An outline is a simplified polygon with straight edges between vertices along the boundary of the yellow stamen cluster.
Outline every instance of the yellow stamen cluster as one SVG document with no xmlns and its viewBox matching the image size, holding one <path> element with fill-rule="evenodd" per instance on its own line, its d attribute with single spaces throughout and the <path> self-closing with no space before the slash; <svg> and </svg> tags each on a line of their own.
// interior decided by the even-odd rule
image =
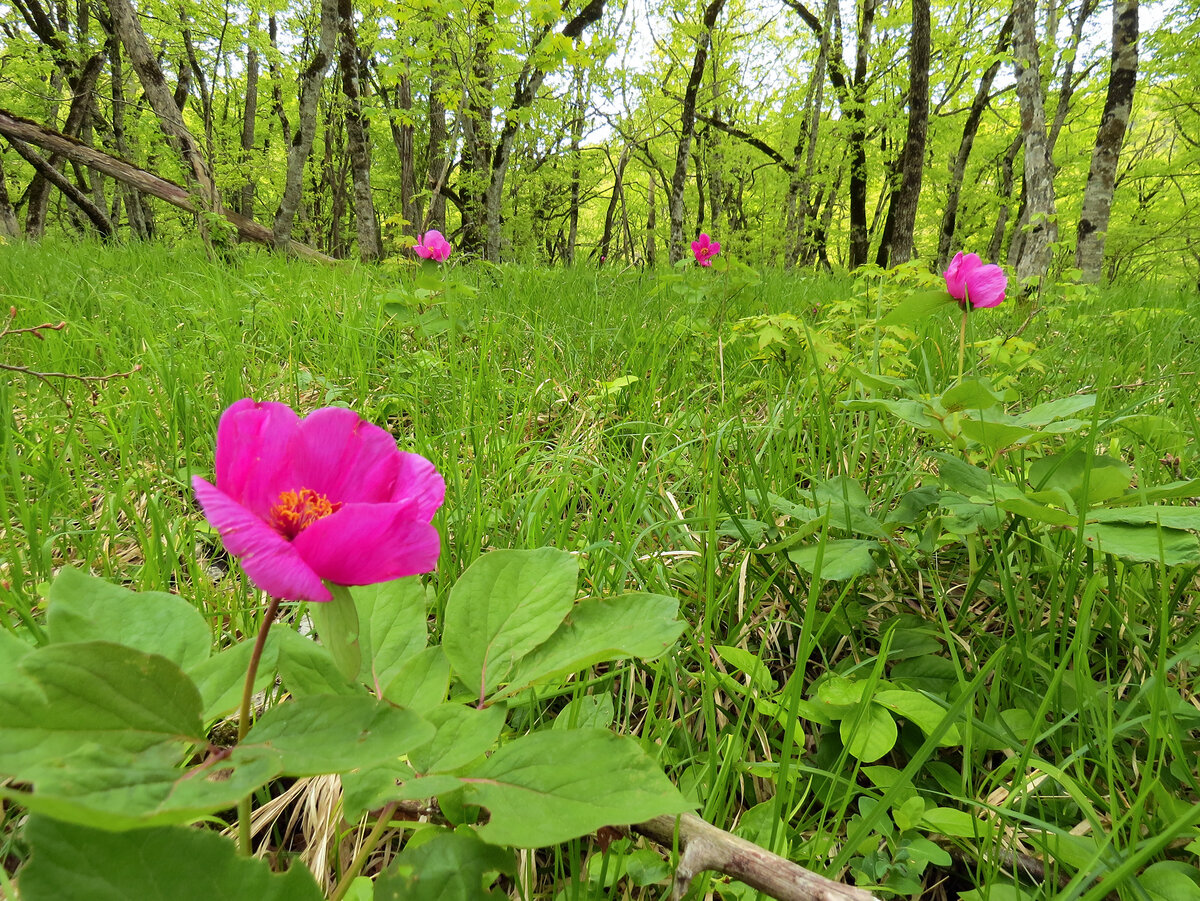
<svg viewBox="0 0 1200 901">
<path fill-rule="evenodd" d="M 282 491 L 277 502 L 269 511 L 269 522 L 272 527 L 286 538 L 292 540 L 302 531 L 317 521 L 337 511 L 343 505 L 339 502 L 331 502 L 326 496 L 307 488 L 302 488 L 297 491 Z"/>
</svg>

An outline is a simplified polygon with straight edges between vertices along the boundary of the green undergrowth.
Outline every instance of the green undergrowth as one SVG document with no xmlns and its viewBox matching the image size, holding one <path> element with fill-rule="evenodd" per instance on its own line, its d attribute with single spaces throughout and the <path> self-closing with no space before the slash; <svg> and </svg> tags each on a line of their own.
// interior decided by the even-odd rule
<svg viewBox="0 0 1200 901">
<path fill-rule="evenodd" d="M 0 364 L 88 380 L 9 370 L 0 379 L 0 606 L 3 628 L 40 637 L 49 580 L 67 563 L 136 589 L 175 591 L 196 605 L 212 627 L 214 646 L 256 631 L 261 600 L 225 554 L 190 497 L 190 475 L 210 475 L 217 416 L 240 396 L 285 401 L 303 412 L 328 404 L 349 405 L 434 462 L 448 483 L 431 616 L 439 622 L 449 586 L 486 550 L 551 546 L 576 554 L 585 595 L 639 590 L 679 597 L 688 628 L 672 654 L 654 663 L 593 668 L 550 696 L 529 698 L 509 726 L 536 730 L 574 702 L 599 724 L 638 738 L 705 818 L 817 870 L 891 896 L 1197 898 L 1200 857 L 1199 557 L 1189 550 L 1200 470 L 1200 301 L 1140 285 L 1102 290 L 1067 288 L 970 316 L 965 378 L 986 378 L 999 399 L 985 425 L 1060 400 L 1078 423 L 1005 444 L 923 425 L 909 402 L 935 412 L 958 377 L 958 307 L 886 330 L 875 324 L 921 277 L 725 272 L 456 267 L 448 289 L 414 288 L 415 267 L 320 267 L 240 248 L 234 260 L 211 264 L 196 250 L 50 243 L 0 246 L 0 295 L 17 311 L 12 329 L 65 321 L 62 331 L 12 335 L 0 341 Z M 666 871 L 658 852 L 620 840 L 606 850 L 586 839 L 530 856 L 528 884 L 537 897 L 661 897 Z M 1087 511 L 1140 501 L 1182 509 L 1150 532 L 1113 513 L 1109 530 L 1087 532 Z M 28 854 L 19 810 L 5 807 L 0 856 L 14 873 Z M 997 478 L 1026 499 L 988 505 L 962 483 Z M 701 876 L 690 896 L 754 897 L 745 887 Z"/>
</svg>

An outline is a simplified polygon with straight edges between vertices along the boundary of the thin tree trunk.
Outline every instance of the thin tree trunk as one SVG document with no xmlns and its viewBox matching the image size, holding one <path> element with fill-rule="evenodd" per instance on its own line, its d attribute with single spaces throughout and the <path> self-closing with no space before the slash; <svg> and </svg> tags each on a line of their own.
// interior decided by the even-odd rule
<svg viewBox="0 0 1200 901">
<path fill-rule="evenodd" d="M 630 153 L 629 146 L 625 144 L 614 172 L 614 186 L 606 212 L 604 226 L 599 251 L 600 263 L 605 262 L 609 256 L 616 208 L 623 195 L 623 180 Z"/>
<path fill-rule="evenodd" d="M 239 208 L 240 214 L 248 218 L 253 218 L 255 185 L 250 169 L 255 139 L 259 73 L 259 61 L 257 49 L 251 42 L 247 47 L 246 62 L 246 87 L 241 136 L 241 163 L 245 171 L 246 180 L 241 189 Z M 249 29 L 251 33 L 257 32 L 259 22 L 257 8 L 252 13 Z"/>
<path fill-rule="evenodd" d="M 725 0 L 711 0 L 705 8 L 691 70 L 685 90 L 681 112 L 680 131 L 676 151 L 676 164 L 670 185 L 669 200 L 670 232 L 669 261 L 672 265 L 683 258 L 684 248 L 684 194 L 690 150 L 694 132 L 696 103 L 715 23 L 725 4 Z"/>
<path fill-rule="evenodd" d="M 104 209 L 98 207 L 90 197 L 74 184 L 50 161 L 44 158 L 23 141 L 9 135 L 9 142 L 21 157 L 25 159 L 47 182 L 57 188 L 77 207 L 85 214 L 102 237 L 111 238 L 113 233 L 112 226 Z"/>
<path fill-rule="evenodd" d="M 302 199 L 304 169 L 310 155 L 315 136 L 320 95 L 326 71 L 332 59 L 337 35 L 338 13 L 338 0 L 321 0 L 319 42 L 314 56 L 300 76 L 299 105 L 299 124 L 295 135 L 288 146 L 288 157 L 285 187 L 274 220 L 273 230 L 277 247 L 288 248 L 296 212 Z"/>
<path fill-rule="evenodd" d="M 568 231 L 565 259 L 566 265 L 574 265 L 578 236 L 581 180 L 581 155 L 580 151 L 584 118 L 585 114 L 584 75 L 582 66 L 577 65 L 574 72 L 575 92 L 573 112 L 571 123 L 571 145 L 572 165 L 569 195 Z"/>
<path fill-rule="evenodd" d="M 1077 234 L 1076 267 L 1080 269 L 1084 281 L 1097 283 L 1100 279 L 1104 255 L 1104 246 L 1115 186 L 1117 166 L 1131 112 L 1136 82 L 1138 59 L 1138 0 L 1113 0 L 1113 34 L 1110 74 L 1104 110 L 1095 141 Z"/>
<path fill-rule="evenodd" d="M 1050 159 L 1039 65 L 1039 53 L 1036 32 L 1036 0 L 1014 0 L 1013 10 L 1014 28 L 1013 46 L 1016 81 L 1024 143 L 1024 180 L 1028 225 L 1021 251 L 1015 263 L 1016 278 L 1025 285 L 1043 280 L 1047 276 L 1052 260 L 1052 248 L 1058 237 L 1052 163 Z"/>
<path fill-rule="evenodd" d="M 360 258 L 365 262 L 377 261 L 381 255 L 379 228 L 373 201 L 370 178 L 369 126 L 362 112 L 359 52 L 353 18 L 353 0 L 338 0 L 340 40 L 340 63 L 343 93 L 347 101 L 345 118 L 353 188 L 356 229 Z"/>
<path fill-rule="evenodd" d="M 512 104 L 506 113 L 498 141 L 491 155 L 491 169 L 490 180 L 484 195 L 486 218 L 485 250 L 487 259 L 492 262 L 500 262 L 500 225 L 502 192 L 514 139 L 520 123 L 520 112 L 532 106 L 547 73 L 531 62 L 541 42 L 548 36 L 547 32 L 534 45 L 518 80 Z M 580 37 L 585 29 L 600 19 L 606 0 L 590 0 L 558 33 L 572 42 Z M 713 0 L 723 4 L 724 0 Z"/>
<path fill-rule="evenodd" d="M 463 112 L 463 148 L 458 184 L 461 199 L 462 235 L 461 248 L 464 253 L 485 256 L 487 252 L 487 220 L 485 194 L 492 165 L 491 152 L 492 117 L 494 92 L 495 56 L 493 41 L 495 33 L 494 0 L 482 0 L 477 13 L 471 53 L 471 79 L 466 89 L 465 108 Z"/>
<path fill-rule="evenodd" d="M 415 129 L 411 116 L 413 105 L 410 68 L 406 60 L 396 90 L 396 105 L 403 113 L 402 121 L 398 124 L 392 119 L 393 138 L 397 148 L 401 169 L 401 213 L 406 223 L 403 230 L 405 234 L 416 236 L 421 230 L 421 221 L 424 215 L 422 201 L 416 196 Z"/>
<path fill-rule="evenodd" d="M 109 50 L 113 112 L 112 117 L 113 135 L 118 155 L 125 159 L 133 159 L 127 140 L 125 128 L 126 106 L 124 95 L 124 76 L 119 41 L 113 41 Z M 141 239 L 149 239 L 152 235 L 149 213 L 140 192 L 126 184 L 124 188 L 124 201 L 130 228 L 134 235 Z"/>
<path fill-rule="evenodd" d="M 940 228 L 936 265 L 939 270 L 948 266 L 955 237 L 959 205 L 966 168 L 983 113 L 990 98 L 992 86 L 1002 64 L 1002 58 L 1011 40 L 1013 19 L 1010 13 L 1003 24 L 999 33 L 992 63 L 983 74 L 968 112 L 957 154 L 951 168 L 946 204 Z"/>
<path fill-rule="evenodd" d="M 445 107 L 440 95 L 445 74 L 444 46 L 445 23 L 440 22 L 435 25 L 432 55 L 430 66 L 430 84 L 428 110 L 428 167 L 426 182 L 429 192 L 428 225 L 443 232 L 446 230 L 446 199 L 443 191 L 450 163 L 447 147 L 448 134 Z"/>
<path fill-rule="evenodd" d="M 1014 185 L 1014 164 L 1023 142 L 1023 138 L 1019 133 L 1011 143 L 1000 161 L 999 185 L 998 194 L 1002 201 L 997 213 L 992 235 L 986 253 L 987 259 L 994 261 L 1001 260 Z"/>
<path fill-rule="evenodd" d="M 930 18 L 929 0 L 912 0 L 912 24 L 909 59 L 910 68 L 908 97 L 909 115 L 906 137 L 900 160 L 900 188 L 893 194 L 890 204 L 893 227 L 883 262 L 884 266 L 905 263 L 914 256 L 914 230 L 922 180 L 929 110 Z"/>
<path fill-rule="evenodd" d="M 647 215 L 645 261 L 647 266 L 654 267 L 656 260 L 656 190 L 655 175 L 652 170 L 649 174 L 649 182 L 647 196 L 648 211 Z"/>
<path fill-rule="evenodd" d="M 19 237 L 21 233 L 20 226 L 10 199 L 3 167 L 3 159 L 0 155 L 0 234 L 6 237 L 15 238 Z"/>
</svg>

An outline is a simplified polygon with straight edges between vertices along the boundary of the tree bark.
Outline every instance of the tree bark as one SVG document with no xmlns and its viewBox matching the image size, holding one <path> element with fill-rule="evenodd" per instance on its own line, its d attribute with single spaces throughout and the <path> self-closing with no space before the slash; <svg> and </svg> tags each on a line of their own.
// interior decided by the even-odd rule
<svg viewBox="0 0 1200 901">
<path fill-rule="evenodd" d="M 1113 32 L 1110 75 L 1104 109 L 1095 141 L 1077 234 L 1076 266 L 1080 269 L 1083 281 L 1096 282 L 1100 280 L 1104 254 L 1104 246 L 1115 186 L 1117 166 L 1130 116 L 1136 82 L 1138 58 L 1138 0 L 1113 0 Z"/>
<path fill-rule="evenodd" d="M 240 191 L 239 213 L 248 218 L 253 218 L 255 185 L 250 170 L 255 139 L 258 93 L 259 69 L 258 51 L 253 43 L 248 43 L 246 58 L 246 87 L 241 136 L 241 162 L 246 180 Z M 258 12 L 254 9 L 250 23 L 251 33 L 258 31 Z"/>
<path fill-rule="evenodd" d="M 645 262 L 648 267 L 653 267 L 656 262 L 656 192 L 655 172 L 650 171 L 647 195 L 647 214 L 646 233 Z"/>
<path fill-rule="evenodd" d="M 998 35 L 993 62 L 983 74 L 968 112 L 957 154 L 951 168 L 946 204 L 940 228 L 936 265 L 939 270 L 945 269 L 949 263 L 956 233 L 957 218 L 962 187 L 966 168 L 983 113 L 990 98 L 992 86 L 1002 64 L 1002 56 L 1008 48 L 1011 39 L 1013 19 L 1011 13 L 1006 18 Z"/>
<path fill-rule="evenodd" d="M 338 0 L 338 11 L 340 38 L 340 55 L 339 60 L 342 76 L 342 90 L 347 102 L 345 118 L 353 184 L 356 231 L 360 257 L 364 263 L 378 260 L 381 255 L 379 227 L 374 206 L 370 178 L 369 126 L 362 112 L 359 51 L 353 19 L 353 0 Z"/>
<path fill-rule="evenodd" d="M 139 191 L 152 195 L 190 213 L 198 212 L 194 195 L 182 186 L 80 142 L 75 139 L 0 109 L 0 134 L 36 145 L 80 164 L 91 167 Z M 221 213 L 237 230 L 241 236 L 257 243 L 275 245 L 273 234 L 263 225 L 224 209 Z M 324 262 L 331 262 L 330 258 L 307 246 L 293 242 L 289 249 L 299 255 Z"/>
<path fill-rule="evenodd" d="M 462 233 L 461 248 L 465 254 L 487 256 L 487 209 L 485 195 L 491 170 L 491 146 L 495 67 L 495 52 L 493 45 L 495 26 L 494 0 L 481 0 L 476 18 L 471 53 L 471 79 L 466 89 L 465 108 L 460 114 L 463 118 L 463 149 L 458 181 L 461 204 Z"/>
<path fill-rule="evenodd" d="M 912 0 L 912 21 L 909 60 L 909 88 L 908 93 L 909 115 L 905 142 L 899 162 L 900 186 L 891 198 L 889 216 L 892 226 L 888 242 L 881 245 L 882 266 L 905 263 L 914 256 L 914 230 L 923 172 L 929 108 L 930 20 L 930 0 Z"/>
<path fill-rule="evenodd" d="M 1039 283 L 1047 276 L 1052 260 L 1053 246 L 1058 236 L 1054 188 L 1054 172 L 1049 153 L 1043 96 L 1040 78 L 1038 41 L 1036 35 L 1036 0 L 1013 0 L 1013 43 L 1016 83 L 1021 115 L 1021 128 L 1024 144 L 1024 181 L 1028 224 L 1021 250 L 1015 264 L 1016 278 L 1027 286 L 1035 282 Z"/>
<path fill-rule="evenodd" d="M 521 111 L 531 107 L 548 72 L 533 64 L 532 60 L 540 44 L 548 35 L 548 29 L 534 44 L 517 83 L 513 101 L 506 113 L 499 137 L 491 157 L 491 172 L 489 182 L 484 194 L 484 203 L 486 214 L 486 233 L 485 246 L 486 258 L 492 262 L 500 262 L 500 225 L 502 192 L 514 139 L 519 127 Z M 606 0 L 588 0 L 587 4 L 561 29 L 560 34 L 571 41 L 578 39 L 586 28 L 598 21 L 602 15 Z M 713 0 L 723 4 L 724 0 Z"/>
<path fill-rule="evenodd" d="M 574 84 L 575 92 L 571 123 L 571 175 L 569 192 L 568 233 L 565 254 L 566 265 L 571 266 L 575 261 L 578 234 L 581 182 L 581 141 L 585 114 L 584 73 L 582 66 L 577 65 L 574 74 Z"/>
<path fill-rule="evenodd" d="M 429 193 L 427 225 L 444 233 L 446 229 L 446 198 L 443 191 L 450 166 L 447 143 L 448 137 L 445 105 L 440 95 L 445 74 L 444 51 L 442 47 L 446 25 L 440 22 L 435 25 L 432 55 L 430 66 L 430 82 L 428 112 L 428 167 L 426 182 Z"/>
<path fill-rule="evenodd" d="M 629 146 L 625 145 L 622 150 L 619 160 L 614 170 L 614 184 L 609 203 L 606 210 L 604 226 L 599 249 L 599 262 L 604 263 L 610 255 L 610 245 L 612 238 L 615 215 L 618 204 L 623 197 L 623 180 L 630 153 Z"/>
<path fill-rule="evenodd" d="M 7 187 L 7 183 L 3 167 L 3 159 L 0 155 L 0 235 L 13 238 L 19 237 L 21 233 L 20 226 L 10 199 Z"/>
<path fill-rule="evenodd" d="M 710 0 L 705 9 L 694 55 L 693 64 L 685 90 L 682 104 L 679 136 L 676 151 L 676 163 L 670 186 L 669 200 L 670 236 L 668 256 L 672 265 L 684 258 L 684 192 L 691 146 L 694 133 L 696 103 L 715 23 L 725 4 L 725 0 Z"/>
<path fill-rule="evenodd" d="M 111 239 L 113 232 L 112 226 L 105 211 L 75 185 L 50 161 L 45 159 L 23 141 L 11 135 L 6 135 L 10 143 L 20 156 L 26 160 L 49 184 L 57 188 L 85 214 L 102 237 Z"/>
<path fill-rule="evenodd" d="M 284 191 L 275 215 L 273 231 L 277 248 L 289 248 L 294 220 L 302 198 L 304 169 L 310 155 L 315 136 L 320 95 L 326 71 L 332 59 L 337 35 L 338 13 L 338 0 L 320 0 L 319 40 L 317 50 L 300 77 L 299 104 L 299 123 L 295 134 L 288 146 L 288 159 Z"/>
</svg>

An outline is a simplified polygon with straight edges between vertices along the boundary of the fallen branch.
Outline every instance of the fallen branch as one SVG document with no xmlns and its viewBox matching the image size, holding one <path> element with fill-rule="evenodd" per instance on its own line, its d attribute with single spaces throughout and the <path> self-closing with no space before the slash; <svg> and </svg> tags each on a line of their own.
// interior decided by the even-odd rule
<svg viewBox="0 0 1200 901">
<path fill-rule="evenodd" d="M 47 127 L 0 109 L 0 133 L 7 138 L 30 143 L 62 156 L 80 165 L 93 168 L 132 188 L 155 197 L 193 214 L 199 212 L 192 194 L 182 186 Z M 234 226 L 243 239 L 273 247 L 275 243 L 272 231 L 264 225 L 228 210 L 223 210 L 221 216 Z M 290 250 L 300 256 L 323 262 L 334 262 L 332 258 L 305 244 L 292 240 L 288 245 Z"/>
<path fill-rule="evenodd" d="M 665 847 L 680 847 L 681 853 L 674 880 L 673 900 L 682 899 L 697 874 L 707 869 L 730 876 L 780 901 L 875 901 L 874 896 L 860 889 L 831 880 L 768 851 L 753 843 L 720 829 L 692 814 L 684 813 L 678 817 L 662 816 L 630 827 L 632 832 L 640 834 Z"/>
</svg>

